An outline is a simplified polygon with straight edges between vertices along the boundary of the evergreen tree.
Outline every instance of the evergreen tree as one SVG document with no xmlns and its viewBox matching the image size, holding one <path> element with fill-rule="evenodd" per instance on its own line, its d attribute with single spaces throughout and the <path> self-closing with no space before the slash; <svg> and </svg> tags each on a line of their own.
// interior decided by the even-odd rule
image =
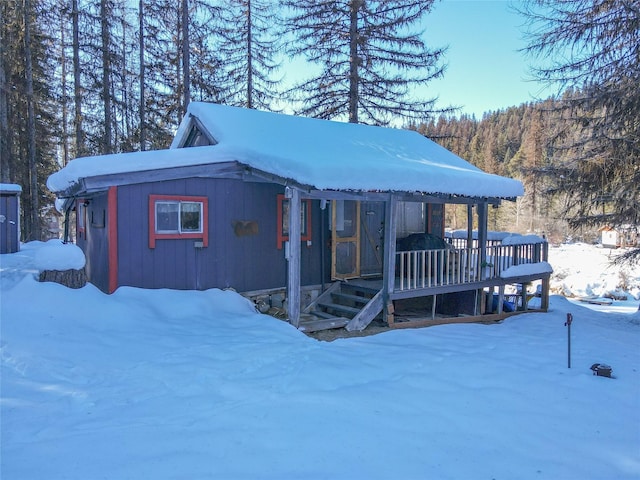
<svg viewBox="0 0 640 480">
<path fill-rule="evenodd" d="M 564 97 L 563 106 L 573 123 L 559 138 L 563 150 L 563 163 L 554 168 L 554 177 L 560 179 L 562 184 L 557 186 L 570 194 L 571 223 L 576 226 L 640 224 L 640 120 L 640 6 L 637 1 L 620 0 L 528 0 L 520 10 L 528 20 L 529 47 L 528 52 L 543 60 L 542 65 L 535 70 L 538 78 L 563 86 L 576 87 L 577 94 Z M 640 248 L 628 257 L 640 259 Z"/>
<path fill-rule="evenodd" d="M 309 62 L 318 67 L 318 72 L 294 86 L 302 105 L 298 112 L 304 115 L 328 119 L 342 117 L 354 123 L 388 124 L 394 118 L 422 120 L 433 114 L 434 100 L 417 100 L 412 97 L 412 88 L 443 75 L 443 67 L 439 65 L 444 49 L 429 49 L 414 28 L 431 10 L 434 0 L 407 1 L 403 0 L 284 0 L 290 11 L 285 27 L 294 35 L 288 50 L 293 55 L 303 55 Z"/>
<path fill-rule="evenodd" d="M 219 33 L 222 39 L 219 50 L 224 62 L 225 75 L 222 86 L 225 104 L 271 110 L 279 99 L 278 90 L 281 80 L 274 77 L 281 65 L 275 61 L 280 46 L 272 27 L 278 23 L 278 13 L 273 4 L 258 0 L 229 0 L 221 11 Z"/>
<path fill-rule="evenodd" d="M 154 0 L 145 6 L 145 28 L 147 62 L 145 76 L 147 81 L 145 98 L 148 128 L 155 130 L 156 135 L 151 131 L 147 132 L 154 142 L 153 148 L 164 148 L 170 141 L 172 132 L 182 119 L 185 108 L 191 98 L 202 101 L 219 101 L 219 77 L 221 73 L 221 66 L 215 44 L 216 33 L 215 24 L 220 8 L 200 0 L 179 1 L 171 0 Z M 186 16 L 189 26 L 182 28 Z"/>
<path fill-rule="evenodd" d="M 19 184 L 23 189 L 21 218 L 22 240 L 42 240 L 41 232 L 40 208 L 52 204 L 45 182 L 56 166 L 56 157 L 54 136 L 58 134 L 52 89 L 55 67 L 55 57 L 50 47 L 52 43 L 51 38 L 46 35 L 43 28 L 50 18 L 51 6 L 42 0 L 31 0 L 22 2 L 0 2 L 0 45 L 0 125 L 2 129 L 0 176 L 3 182 Z"/>
</svg>

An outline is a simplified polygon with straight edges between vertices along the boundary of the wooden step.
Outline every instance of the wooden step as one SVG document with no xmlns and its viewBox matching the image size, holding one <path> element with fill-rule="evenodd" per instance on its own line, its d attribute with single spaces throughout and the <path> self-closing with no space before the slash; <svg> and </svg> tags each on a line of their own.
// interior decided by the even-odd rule
<svg viewBox="0 0 640 480">
<path fill-rule="evenodd" d="M 351 316 L 355 316 L 360 312 L 360 308 L 351 307 L 330 302 L 321 302 L 318 304 L 326 309 L 329 309 L 338 312 L 345 313 Z"/>
<path fill-rule="evenodd" d="M 308 320 L 301 322 L 298 328 L 299 330 L 307 333 L 312 332 L 323 330 L 335 329 L 342 328 L 349 323 L 350 319 L 342 317 L 336 317 L 334 316 L 329 318 L 319 318 L 316 320 Z"/>
<path fill-rule="evenodd" d="M 341 291 L 344 292 L 348 291 L 348 292 L 353 294 L 358 293 L 362 293 L 372 297 L 378 293 L 379 289 L 373 287 L 369 287 L 361 285 L 357 285 L 345 282 L 341 282 Z"/>
<path fill-rule="evenodd" d="M 308 312 L 308 314 L 325 319 L 330 319 L 335 318 L 335 315 L 325 312 L 321 310 L 313 310 L 315 311 Z"/>
<path fill-rule="evenodd" d="M 371 298 L 339 292 L 335 292 L 331 295 L 335 302 L 342 304 L 345 302 L 351 302 L 360 304 L 364 305 L 369 302 Z"/>
</svg>

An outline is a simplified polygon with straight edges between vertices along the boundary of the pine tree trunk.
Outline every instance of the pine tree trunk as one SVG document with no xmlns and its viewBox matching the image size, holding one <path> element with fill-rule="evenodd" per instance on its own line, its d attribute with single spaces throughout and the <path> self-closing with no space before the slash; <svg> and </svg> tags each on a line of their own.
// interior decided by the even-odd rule
<svg viewBox="0 0 640 480">
<path fill-rule="evenodd" d="M 30 0 L 24 0 L 24 39 L 25 71 L 27 110 L 27 131 L 28 143 L 27 152 L 29 169 L 30 189 L 30 207 L 31 229 L 30 234 L 24 235 L 28 238 L 34 240 L 41 240 L 41 230 L 39 212 L 39 199 L 38 178 L 36 158 L 36 143 L 34 102 L 33 79 L 33 69 L 31 47 L 31 5 Z"/>
<path fill-rule="evenodd" d="M 145 42 L 144 19 L 144 0 L 139 0 L 138 21 L 139 19 L 139 89 L 140 93 L 139 106 L 140 137 L 139 139 L 141 152 L 142 151 L 146 150 L 146 140 L 145 97 Z"/>
<path fill-rule="evenodd" d="M 86 151 L 83 127 L 81 75 L 80 68 L 80 55 L 79 32 L 79 19 L 78 0 L 72 0 L 72 17 L 73 43 L 72 47 L 73 53 L 74 97 L 74 106 L 75 152 L 75 157 L 81 157 L 86 155 Z"/>
<path fill-rule="evenodd" d="M 182 0 L 182 59 L 183 81 L 183 114 L 185 114 L 190 101 L 190 69 L 189 30 L 188 0 Z"/>
<path fill-rule="evenodd" d="M 102 145 L 102 153 L 108 154 L 113 152 L 112 141 L 111 97 L 110 84 L 111 76 L 109 14 L 108 9 L 107 0 L 101 0 L 100 5 L 101 26 L 102 70 L 102 91 L 104 114 L 104 133 Z"/>
<path fill-rule="evenodd" d="M 68 119 L 68 113 L 67 78 L 67 68 L 66 45 L 66 26 L 64 21 L 60 21 L 61 63 L 61 89 L 62 93 L 61 97 L 62 109 L 62 140 L 63 167 L 67 165 L 69 161 L 69 142 Z"/>
<path fill-rule="evenodd" d="M 359 60 L 358 53 L 358 15 L 360 6 L 362 0 L 352 0 L 350 6 L 350 29 L 349 36 L 350 58 L 349 93 L 349 123 L 358 123 L 358 86 L 359 82 L 358 73 L 358 64 Z"/>
<path fill-rule="evenodd" d="M 6 53 L 5 48 L 5 40 L 0 41 L 0 183 L 11 183 L 10 166 L 10 156 L 8 126 L 8 86 L 6 82 L 6 75 L 4 65 L 4 61 Z M 0 7 L 0 26 L 4 26 L 6 21 L 3 15 L 3 9 Z"/>
<path fill-rule="evenodd" d="M 252 53 L 252 46 L 253 42 L 252 37 L 252 29 L 251 6 L 251 0 L 247 0 L 247 89 L 246 93 L 247 97 L 247 101 L 246 104 L 247 108 L 253 108 L 252 94 L 253 88 L 253 81 L 252 74 L 253 76 Z"/>
</svg>

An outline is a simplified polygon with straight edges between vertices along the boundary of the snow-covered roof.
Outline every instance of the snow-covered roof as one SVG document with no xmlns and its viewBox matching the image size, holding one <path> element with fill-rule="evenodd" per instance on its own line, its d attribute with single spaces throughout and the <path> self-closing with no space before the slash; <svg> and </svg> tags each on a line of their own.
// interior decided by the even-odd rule
<svg viewBox="0 0 640 480">
<path fill-rule="evenodd" d="M 55 192 L 63 192 L 81 179 L 94 176 L 236 161 L 256 169 L 323 190 L 378 191 L 397 191 L 482 197 L 512 198 L 522 195 L 524 191 L 521 181 L 486 173 L 418 133 L 413 131 L 314 119 L 206 103 L 192 102 L 169 150 L 111 155 L 76 159 L 48 179 L 48 188 Z M 196 117 L 199 122 L 216 141 L 217 145 L 189 148 L 176 148 L 188 133 L 191 126 L 191 116 Z"/>
<path fill-rule="evenodd" d="M 22 192 L 22 188 L 21 186 L 16 184 L 0 183 L 0 192 L 16 193 L 20 193 Z"/>
</svg>

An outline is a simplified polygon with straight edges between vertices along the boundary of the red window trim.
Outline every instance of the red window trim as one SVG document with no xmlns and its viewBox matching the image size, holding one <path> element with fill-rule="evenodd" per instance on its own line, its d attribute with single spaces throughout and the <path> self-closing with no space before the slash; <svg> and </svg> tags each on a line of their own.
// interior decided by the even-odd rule
<svg viewBox="0 0 640 480">
<path fill-rule="evenodd" d="M 208 246 L 209 229 L 208 228 L 208 197 L 198 196 L 166 195 L 161 195 L 151 194 L 149 198 L 149 248 L 155 248 L 156 240 L 175 239 L 202 239 L 204 248 Z M 163 233 L 156 233 L 155 228 L 155 205 L 156 201 L 163 201 L 163 200 L 183 202 L 200 202 L 203 204 L 202 221 L 203 232 L 199 233 L 173 233 L 169 234 Z"/>
<path fill-rule="evenodd" d="M 283 234 L 283 203 L 285 199 L 285 194 L 277 194 L 277 248 L 282 249 L 285 242 L 289 241 L 289 236 Z M 301 208 L 306 208 L 306 234 L 301 236 L 301 241 L 310 241 L 312 237 L 312 232 L 311 228 L 312 224 L 311 219 L 311 199 L 303 199 L 301 202 Z"/>
</svg>

